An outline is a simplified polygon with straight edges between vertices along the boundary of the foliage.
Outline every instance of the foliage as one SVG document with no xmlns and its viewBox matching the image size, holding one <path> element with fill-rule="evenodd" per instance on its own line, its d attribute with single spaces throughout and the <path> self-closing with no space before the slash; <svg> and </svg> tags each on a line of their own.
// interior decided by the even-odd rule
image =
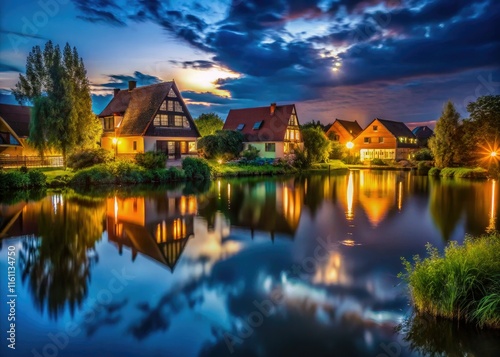
<svg viewBox="0 0 500 357">
<path fill-rule="evenodd" d="M 428 175 L 430 176 L 439 177 L 440 175 L 441 169 L 440 169 L 436 167 L 433 167 L 429 170 Z"/>
<path fill-rule="evenodd" d="M 21 170 L 10 170 L 8 171 L 0 170 L 0 194 L 6 194 L 14 190 L 22 190 L 35 187 L 38 188 L 46 186 L 46 177 L 41 171 L 37 170 L 30 170 L 28 171 L 19 169 Z"/>
<path fill-rule="evenodd" d="M 319 162 L 326 162 L 329 156 L 330 150 L 331 141 L 327 138 L 323 131 L 318 127 L 313 128 L 306 128 L 301 131 L 304 142 L 304 147 L 305 153 L 310 163 Z"/>
<path fill-rule="evenodd" d="M 310 156 L 307 153 L 305 149 L 297 148 L 295 148 L 294 153 L 294 157 L 293 166 L 301 170 L 309 168 L 312 164 Z"/>
<path fill-rule="evenodd" d="M 348 155 L 348 150 L 345 145 L 343 145 L 338 142 L 331 142 L 329 157 L 331 159 L 336 160 L 340 160 L 345 159 Z"/>
<path fill-rule="evenodd" d="M 101 124 L 92 111 L 89 82 L 86 76 L 86 69 L 76 49 L 67 44 L 61 53 L 60 47 L 48 40 L 43 50 L 38 46 L 33 47 L 27 58 L 26 75 L 21 74 L 13 92 L 16 99 L 20 104 L 32 101 L 33 107 L 30 129 L 29 141 L 42 155 L 46 149 L 54 148 L 61 151 L 65 160 L 67 154 L 78 148 L 94 148 L 101 135 Z"/>
<path fill-rule="evenodd" d="M 430 162 L 426 161 L 419 161 L 417 167 L 418 173 L 423 174 L 428 174 L 432 167 L 433 168 Z"/>
<path fill-rule="evenodd" d="M 247 149 L 242 152 L 241 155 L 242 157 L 249 161 L 257 159 L 259 156 L 260 150 L 259 150 L 255 147 L 253 145 L 249 145 Z"/>
<path fill-rule="evenodd" d="M 194 158 L 186 157 L 182 162 L 182 168 L 184 171 L 186 179 L 191 180 L 209 180 L 211 175 L 209 166 L 206 160 L 198 158 Z"/>
<path fill-rule="evenodd" d="M 84 168 L 93 166 L 97 164 L 106 163 L 112 161 L 113 155 L 107 150 L 100 148 L 95 149 L 85 149 L 72 153 L 68 158 L 67 167 L 77 170 Z"/>
<path fill-rule="evenodd" d="M 166 162 L 167 157 L 166 157 L 165 153 L 159 152 L 147 152 L 143 153 L 137 153 L 135 156 L 135 163 L 144 168 L 149 170 L 165 168 Z"/>
<path fill-rule="evenodd" d="M 372 165 L 387 166 L 387 163 L 382 160 L 383 159 L 378 158 L 374 158 L 371 162 Z"/>
<path fill-rule="evenodd" d="M 409 285 L 413 302 L 419 312 L 451 319 L 463 320 L 477 324 L 481 327 L 485 326 L 500 328 L 500 236 L 497 232 L 489 235 L 476 238 L 466 237 L 464 244 L 461 246 L 452 241 L 446 248 L 443 256 L 440 256 L 437 249 L 429 244 L 427 246 L 428 257 L 422 261 L 418 255 L 414 257 L 412 263 L 402 258 L 406 273 L 399 274 Z"/>
<path fill-rule="evenodd" d="M 216 162 L 210 161 L 209 163 L 212 174 L 217 177 L 228 177 L 249 176 L 280 175 L 295 172 L 295 169 L 287 162 L 283 160 L 266 159 L 262 158 L 258 158 L 253 161 L 242 160 L 237 163 L 231 163 L 219 164 Z"/>
<path fill-rule="evenodd" d="M 198 141 L 198 148 L 199 152 L 204 158 L 209 159 L 220 158 L 224 156 L 227 160 L 237 157 L 243 149 L 243 142 L 244 138 L 243 134 L 238 131 L 221 130 L 214 135 L 205 136 Z"/>
<path fill-rule="evenodd" d="M 460 146 L 460 138 L 459 123 L 460 115 L 456 110 L 452 102 L 448 101 L 445 105 L 441 116 L 438 120 L 434 132 L 434 136 L 429 141 L 429 147 L 435 160 L 436 167 L 440 168 L 452 166 L 452 164 L 456 161 L 456 157 L 461 149 Z"/>
<path fill-rule="evenodd" d="M 482 179 L 486 179 L 488 171 L 485 169 L 479 167 L 473 168 L 469 168 L 459 167 L 457 168 L 443 168 L 440 172 L 440 176 L 450 178 L 461 178 Z"/>
<path fill-rule="evenodd" d="M 309 128 L 319 129 L 324 132 L 326 128 L 327 127 L 318 120 L 316 121 L 312 120 L 309 122 L 305 123 L 300 126 L 301 129 L 311 129 Z"/>
<path fill-rule="evenodd" d="M 224 123 L 220 116 L 214 113 L 204 113 L 194 120 L 199 132 L 202 137 L 211 135 L 215 135 L 217 131 L 222 130 Z"/>
<path fill-rule="evenodd" d="M 422 148 L 415 153 L 414 158 L 417 161 L 429 161 L 433 160 L 433 156 L 431 150 L 427 148 Z"/>
</svg>

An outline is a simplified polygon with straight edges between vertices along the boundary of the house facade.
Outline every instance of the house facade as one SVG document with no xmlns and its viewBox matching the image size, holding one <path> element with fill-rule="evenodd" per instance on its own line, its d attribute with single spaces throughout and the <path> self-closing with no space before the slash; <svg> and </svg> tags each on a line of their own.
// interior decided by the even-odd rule
<svg viewBox="0 0 500 357">
<path fill-rule="evenodd" d="M 407 160 L 411 158 L 414 152 L 418 150 L 417 138 L 404 123 L 376 118 L 353 140 L 354 148 L 355 152 L 359 154 L 361 161 L 376 159 L 391 160 Z"/>
<path fill-rule="evenodd" d="M 271 106 L 230 110 L 223 127 L 223 130 L 234 130 L 239 131 L 245 136 L 244 149 L 248 149 L 249 145 L 256 147 L 260 151 L 259 155 L 264 158 L 282 158 L 288 155 L 293 154 L 295 149 L 303 147 L 303 141 L 299 126 L 299 122 L 296 109 L 294 104 L 277 106 L 275 102 L 270 105 Z"/>
<path fill-rule="evenodd" d="M 348 142 L 352 142 L 363 130 L 359 124 L 355 121 L 348 121 L 344 120 L 336 119 L 332 125 L 328 129 L 325 133 L 328 138 L 333 141 L 345 146 Z"/>
<path fill-rule="evenodd" d="M 115 152 L 116 156 L 134 155 L 138 153 L 152 151 L 166 153 L 169 159 L 180 159 L 185 155 L 196 155 L 196 141 L 200 135 L 174 81 L 140 87 L 136 87 L 136 81 L 130 81 L 128 90 L 115 89 L 113 99 L 99 115 L 103 125 L 103 135 L 101 139 L 101 147 Z"/>
<path fill-rule="evenodd" d="M 29 134 L 29 127 L 31 112 L 31 107 L 14 105 L 0 104 L 0 156 L 12 157 L 19 156 L 35 156 L 39 154 L 35 149 L 31 147 L 27 141 Z"/>
</svg>

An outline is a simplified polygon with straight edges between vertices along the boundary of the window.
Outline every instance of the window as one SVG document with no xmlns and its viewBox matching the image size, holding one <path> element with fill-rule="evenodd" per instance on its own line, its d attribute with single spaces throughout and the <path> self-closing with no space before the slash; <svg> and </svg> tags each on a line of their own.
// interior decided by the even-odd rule
<svg viewBox="0 0 500 357">
<path fill-rule="evenodd" d="M 256 122 L 253 127 L 253 130 L 259 130 L 261 127 L 263 123 L 263 120 Z"/>
<path fill-rule="evenodd" d="M 189 152 L 196 152 L 196 142 L 188 142 L 188 148 Z"/>
<path fill-rule="evenodd" d="M 243 128 L 245 127 L 245 124 L 239 124 L 236 129 L 236 130 L 240 131 L 244 129 Z"/>
<path fill-rule="evenodd" d="M 174 111 L 174 102 L 172 101 L 168 101 L 168 111 Z"/>
<path fill-rule="evenodd" d="M 379 137 L 379 143 L 384 143 L 384 137 Z"/>
<path fill-rule="evenodd" d="M 157 114 L 154 119 L 153 124 L 155 126 L 169 126 L 168 120 L 168 116 L 165 114 Z"/>
<path fill-rule="evenodd" d="M 110 116 L 112 117 L 105 117 L 103 120 L 104 130 L 106 131 L 110 131 L 115 129 L 114 126 L 114 117 Z"/>
<path fill-rule="evenodd" d="M 160 107 L 160 110 L 165 111 L 167 110 L 167 101 L 163 101 Z"/>
<path fill-rule="evenodd" d="M 182 127 L 183 125 L 183 116 L 181 115 L 175 115 L 175 117 L 174 126 L 178 127 Z"/>
<path fill-rule="evenodd" d="M 265 151 L 268 152 L 275 152 L 276 150 L 276 144 L 274 143 L 266 143 L 265 146 Z"/>
<path fill-rule="evenodd" d="M 133 151 L 137 151 L 137 141 L 133 141 Z"/>
<path fill-rule="evenodd" d="M 294 126 L 298 126 L 298 121 L 295 113 L 292 113 L 291 117 L 290 117 L 288 125 Z"/>
<path fill-rule="evenodd" d="M 173 89 L 170 89 L 169 94 L 168 92 L 168 97 L 172 98 L 176 98 L 177 97 Z"/>
<path fill-rule="evenodd" d="M 378 126 L 376 125 L 373 126 L 373 131 L 376 132 L 378 131 Z"/>
<path fill-rule="evenodd" d="M 367 144 L 371 143 L 371 138 L 369 137 L 365 137 L 364 139 L 364 143 Z"/>
<path fill-rule="evenodd" d="M 174 101 L 174 108 L 175 112 L 178 112 L 182 113 L 183 111 L 181 103 L 176 101 L 175 103 Z"/>
</svg>

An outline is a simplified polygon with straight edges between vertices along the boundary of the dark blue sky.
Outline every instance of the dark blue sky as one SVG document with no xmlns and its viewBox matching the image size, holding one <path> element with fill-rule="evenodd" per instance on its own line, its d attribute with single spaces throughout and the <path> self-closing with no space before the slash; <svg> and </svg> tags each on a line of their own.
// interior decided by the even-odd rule
<svg viewBox="0 0 500 357">
<path fill-rule="evenodd" d="M 465 104 L 481 95 L 498 94 L 500 90 L 500 0 L 332 0 L 310 1 L 306 0 L 276 1 L 265 0 L 201 1 L 52 0 L 26 1 L 3 0 L 0 7 L 0 102 L 13 101 L 9 89 L 13 87 L 24 68 L 26 55 L 34 45 L 42 45 L 49 39 L 62 45 L 66 42 L 77 47 L 86 64 L 94 95 L 94 109 L 99 112 L 109 101 L 113 87 L 124 87 L 127 80 L 136 78 L 140 86 L 175 78 L 194 117 L 203 112 L 215 111 L 225 118 L 229 109 L 277 103 L 297 103 L 300 122 L 318 119 L 326 123 L 338 118 L 360 121 L 363 125 L 375 117 L 412 122 L 432 121 L 439 117 L 444 102 L 450 98 L 465 117 Z"/>
</svg>

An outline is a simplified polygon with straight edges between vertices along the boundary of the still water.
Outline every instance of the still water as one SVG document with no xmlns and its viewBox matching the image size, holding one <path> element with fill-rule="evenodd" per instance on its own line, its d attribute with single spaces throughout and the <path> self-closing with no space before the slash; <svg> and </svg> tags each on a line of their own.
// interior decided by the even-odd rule
<svg viewBox="0 0 500 357">
<path fill-rule="evenodd" d="M 214 181 L 202 188 L 188 185 L 150 190 L 125 189 L 109 192 L 79 194 L 72 192 L 56 193 L 34 199 L 0 204 L 1 355 L 26 356 L 420 356 L 428 355 L 471 356 L 497 356 L 500 349 L 500 332 L 483 331 L 429 318 L 413 316 L 405 286 L 396 276 L 402 268 L 400 258 L 425 253 L 425 244 L 429 242 L 442 249 L 449 240 L 463 241 L 465 234 L 479 234 L 500 229 L 499 184 L 494 181 L 439 181 L 405 172 L 385 171 L 352 171 L 344 175 L 275 178 Z M 7 284 L 8 254 L 15 250 L 15 350 L 8 348 L 9 293 Z"/>
</svg>

